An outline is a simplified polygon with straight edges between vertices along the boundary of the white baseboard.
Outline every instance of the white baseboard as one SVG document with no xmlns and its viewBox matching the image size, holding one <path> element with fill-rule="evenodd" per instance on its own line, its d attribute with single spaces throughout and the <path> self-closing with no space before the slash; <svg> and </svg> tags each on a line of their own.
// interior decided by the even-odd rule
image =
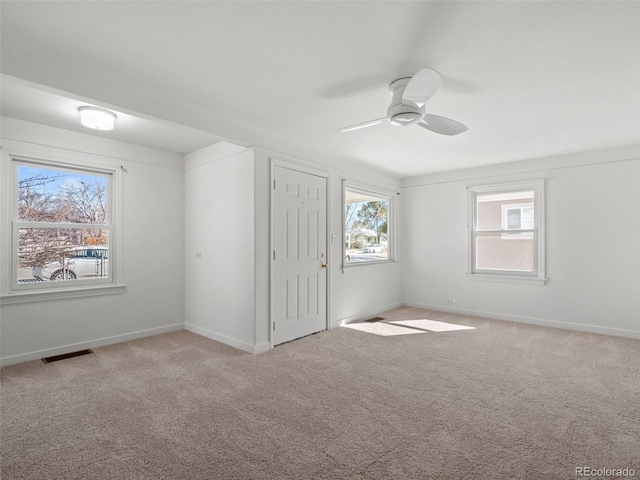
<svg viewBox="0 0 640 480">
<path fill-rule="evenodd" d="M 364 320 L 393 309 L 401 307 L 405 305 L 403 302 L 396 302 L 385 306 L 381 306 L 369 311 L 341 319 L 332 322 L 331 328 L 342 326 L 355 321 Z"/>
<path fill-rule="evenodd" d="M 89 341 L 66 345 L 64 346 L 0 358 L 0 366 L 6 366 L 44 358 L 73 352 L 88 349 L 119 343 L 145 337 L 176 331 L 184 329 L 184 325 L 182 323 L 172 325 L 108 337 Z"/>
<path fill-rule="evenodd" d="M 187 330 L 219 342 L 250 353 L 257 354 L 269 350 L 271 347 L 270 343 L 264 343 L 257 345 L 253 345 L 201 327 L 189 323 L 185 323 L 183 327 Z"/>
<path fill-rule="evenodd" d="M 405 306 L 437 311 L 499 320 L 543 326 L 577 331 L 623 337 L 640 339 L 640 331 L 613 328 L 581 324 L 521 316 L 507 315 L 497 313 L 463 309 L 441 305 L 434 305 L 411 302 L 404 302 Z"/>
<path fill-rule="evenodd" d="M 271 349 L 271 343 L 269 342 L 265 342 L 254 347 L 254 351 L 251 353 L 257 354 L 265 352 Z"/>
</svg>

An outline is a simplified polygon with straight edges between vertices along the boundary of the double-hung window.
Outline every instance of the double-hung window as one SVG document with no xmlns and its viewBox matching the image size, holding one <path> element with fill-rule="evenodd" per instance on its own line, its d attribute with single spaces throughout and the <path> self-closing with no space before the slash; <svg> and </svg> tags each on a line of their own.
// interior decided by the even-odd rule
<svg viewBox="0 0 640 480">
<path fill-rule="evenodd" d="M 22 158 L 11 158 L 13 186 L 11 190 L 11 292 L 59 290 L 114 284 L 113 248 L 114 244 L 114 171 L 80 167 L 61 163 Z"/>
<path fill-rule="evenodd" d="M 393 230 L 392 226 L 393 214 L 393 194 L 377 192 L 365 188 L 344 184 L 344 265 L 360 265 L 370 263 L 387 262 L 393 260 Z"/>
<path fill-rule="evenodd" d="M 469 273 L 477 278 L 489 278 L 506 280 L 525 281 L 542 284 L 545 282 L 544 235 L 544 181 L 538 180 L 531 182 L 477 186 L 469 187 L 469 222 L 470 226 L 469 247 Z"/>
</svg>

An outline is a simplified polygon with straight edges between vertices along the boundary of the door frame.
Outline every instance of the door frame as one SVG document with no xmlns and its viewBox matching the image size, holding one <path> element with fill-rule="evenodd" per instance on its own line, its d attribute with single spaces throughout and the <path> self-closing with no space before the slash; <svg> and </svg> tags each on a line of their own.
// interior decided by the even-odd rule
<svg viewBox="0 0 640 480">
<path fill-rule="evenodd" d="M 326 261 L 329 266 L 326 277 L 326 319 L 325 330 L 329 330 L 331 324 L 330 317 L 330 284 L 331 270 L 332 266 L 331 262 L 330 223 L 330 180 L 331 176 L 328 170 L 319 169 L 315 166 L 302 161 L 292 160 L 283 160 L 278 158 L 270 157 L 270 170 L 269 187 L 270 193 L 269 197 L 270 201 L 269 238 L 269 314 L 269 340 L 270 348 L 274 348 L 273 328 L 275 323 L 274 312 L 274 306 L 273 289 L 274 281 L 273 254 L 275 245 L 274 232 L 275 205 L 274 194 L 275 169 L 278 167 L 284 168 L 302 173 L 325 178 L 326 182 L 326 224 L 325 233 L 327 249 L 326 253 L 327 257 Z"/>
</svg>

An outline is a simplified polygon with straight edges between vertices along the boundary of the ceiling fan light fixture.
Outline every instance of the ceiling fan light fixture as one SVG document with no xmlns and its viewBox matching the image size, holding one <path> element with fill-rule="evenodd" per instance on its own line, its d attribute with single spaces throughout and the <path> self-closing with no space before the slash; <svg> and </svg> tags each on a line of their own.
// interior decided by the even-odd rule
<svg viewBox="0 0 640 480">
<path fill-rule="evenodd" d="M 403 112 L 388 118 L 391 124 L 399 126 L 407 126 L 412 125 L 418 122 L 422 119 L 422 115 L 418 113 L 414 112 Z"/>
<path fill-rule="evenodd" d="M 113 130 L 115 125 L 116 114 L 108 110 L 96 107 L 88 106 L 78 107 L 80 115 L 80 120 L 82 125 L 88 128 L 103 131 Z"/>
<path fill-rule="evenodd" d="M 392 125 L 401 126 L 407 126 L 412 125 L 420 121 L 424 114 L 424 108 L 419 108 L 413 105 L 408 105 L 398 102 L 390 106 L 387 111 L 387 118 Z"/>
</svg>

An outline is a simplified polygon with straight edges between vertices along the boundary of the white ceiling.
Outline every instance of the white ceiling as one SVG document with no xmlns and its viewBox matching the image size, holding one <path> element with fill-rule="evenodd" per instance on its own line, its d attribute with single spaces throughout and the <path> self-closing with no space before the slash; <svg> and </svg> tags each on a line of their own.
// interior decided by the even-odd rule
<svg viewBox="0 0 640 480">
<path fill-rule="evenodd" d="M 121 108 L 51 89 L 9 76 L 3 75 L 1 79 L 1 112 L 3 116 L 21 119 L 66 129 L 146 146 L 171 152 L 186 154 L 220 141 L 224 139 L 213 134 L 154 118 L 148 117 L 136 112 L 128 112 Z M 89 104 L 108 108 L 117 115 L 115 130 L 106 132 L 96 132 L 80 125 L 78 108 Z"/>
<path fill-rule="evenodd" d="M 170 148 L 180 152 L 208 141 L 207 135 L 288 153 L 301 151 L 359 162 L 400 177 L 527 159 L 640 144 L 640 1 L 557 1 L 299 2 L 187 2 L 19 2 L 1 1 L 1 72 L 51 89 L 70 92 L 73 99 L 93 99 L 95 104 L 112 106 L 150 121 L 151 117 L 199 130 L 182 129 L 186 140 Z M 397 77 L 410 76 L 426 65 L 441 72 L 444 84 L 427 105 L 429 113 L 453 118 L 469 126 L 469 131 L 454 137 L 439 136 L 418 127 L 396 127 L 386 124 L 342 134 L 334 132 L 336 128 L 384 116 L 390 99 L 386 86 Z M 20 98 L 24 82 L 3 82 L 2 106 L 4 115 L 71 128 L 69 119 L 51 109 L 41 114 L 35 102 Z M 129 142 L 149 144 L 155 135 L 136 141 L 131 130 Z M 6 83 L 12 84 L 11 99 L 4 91 Z"/>
</svg>

